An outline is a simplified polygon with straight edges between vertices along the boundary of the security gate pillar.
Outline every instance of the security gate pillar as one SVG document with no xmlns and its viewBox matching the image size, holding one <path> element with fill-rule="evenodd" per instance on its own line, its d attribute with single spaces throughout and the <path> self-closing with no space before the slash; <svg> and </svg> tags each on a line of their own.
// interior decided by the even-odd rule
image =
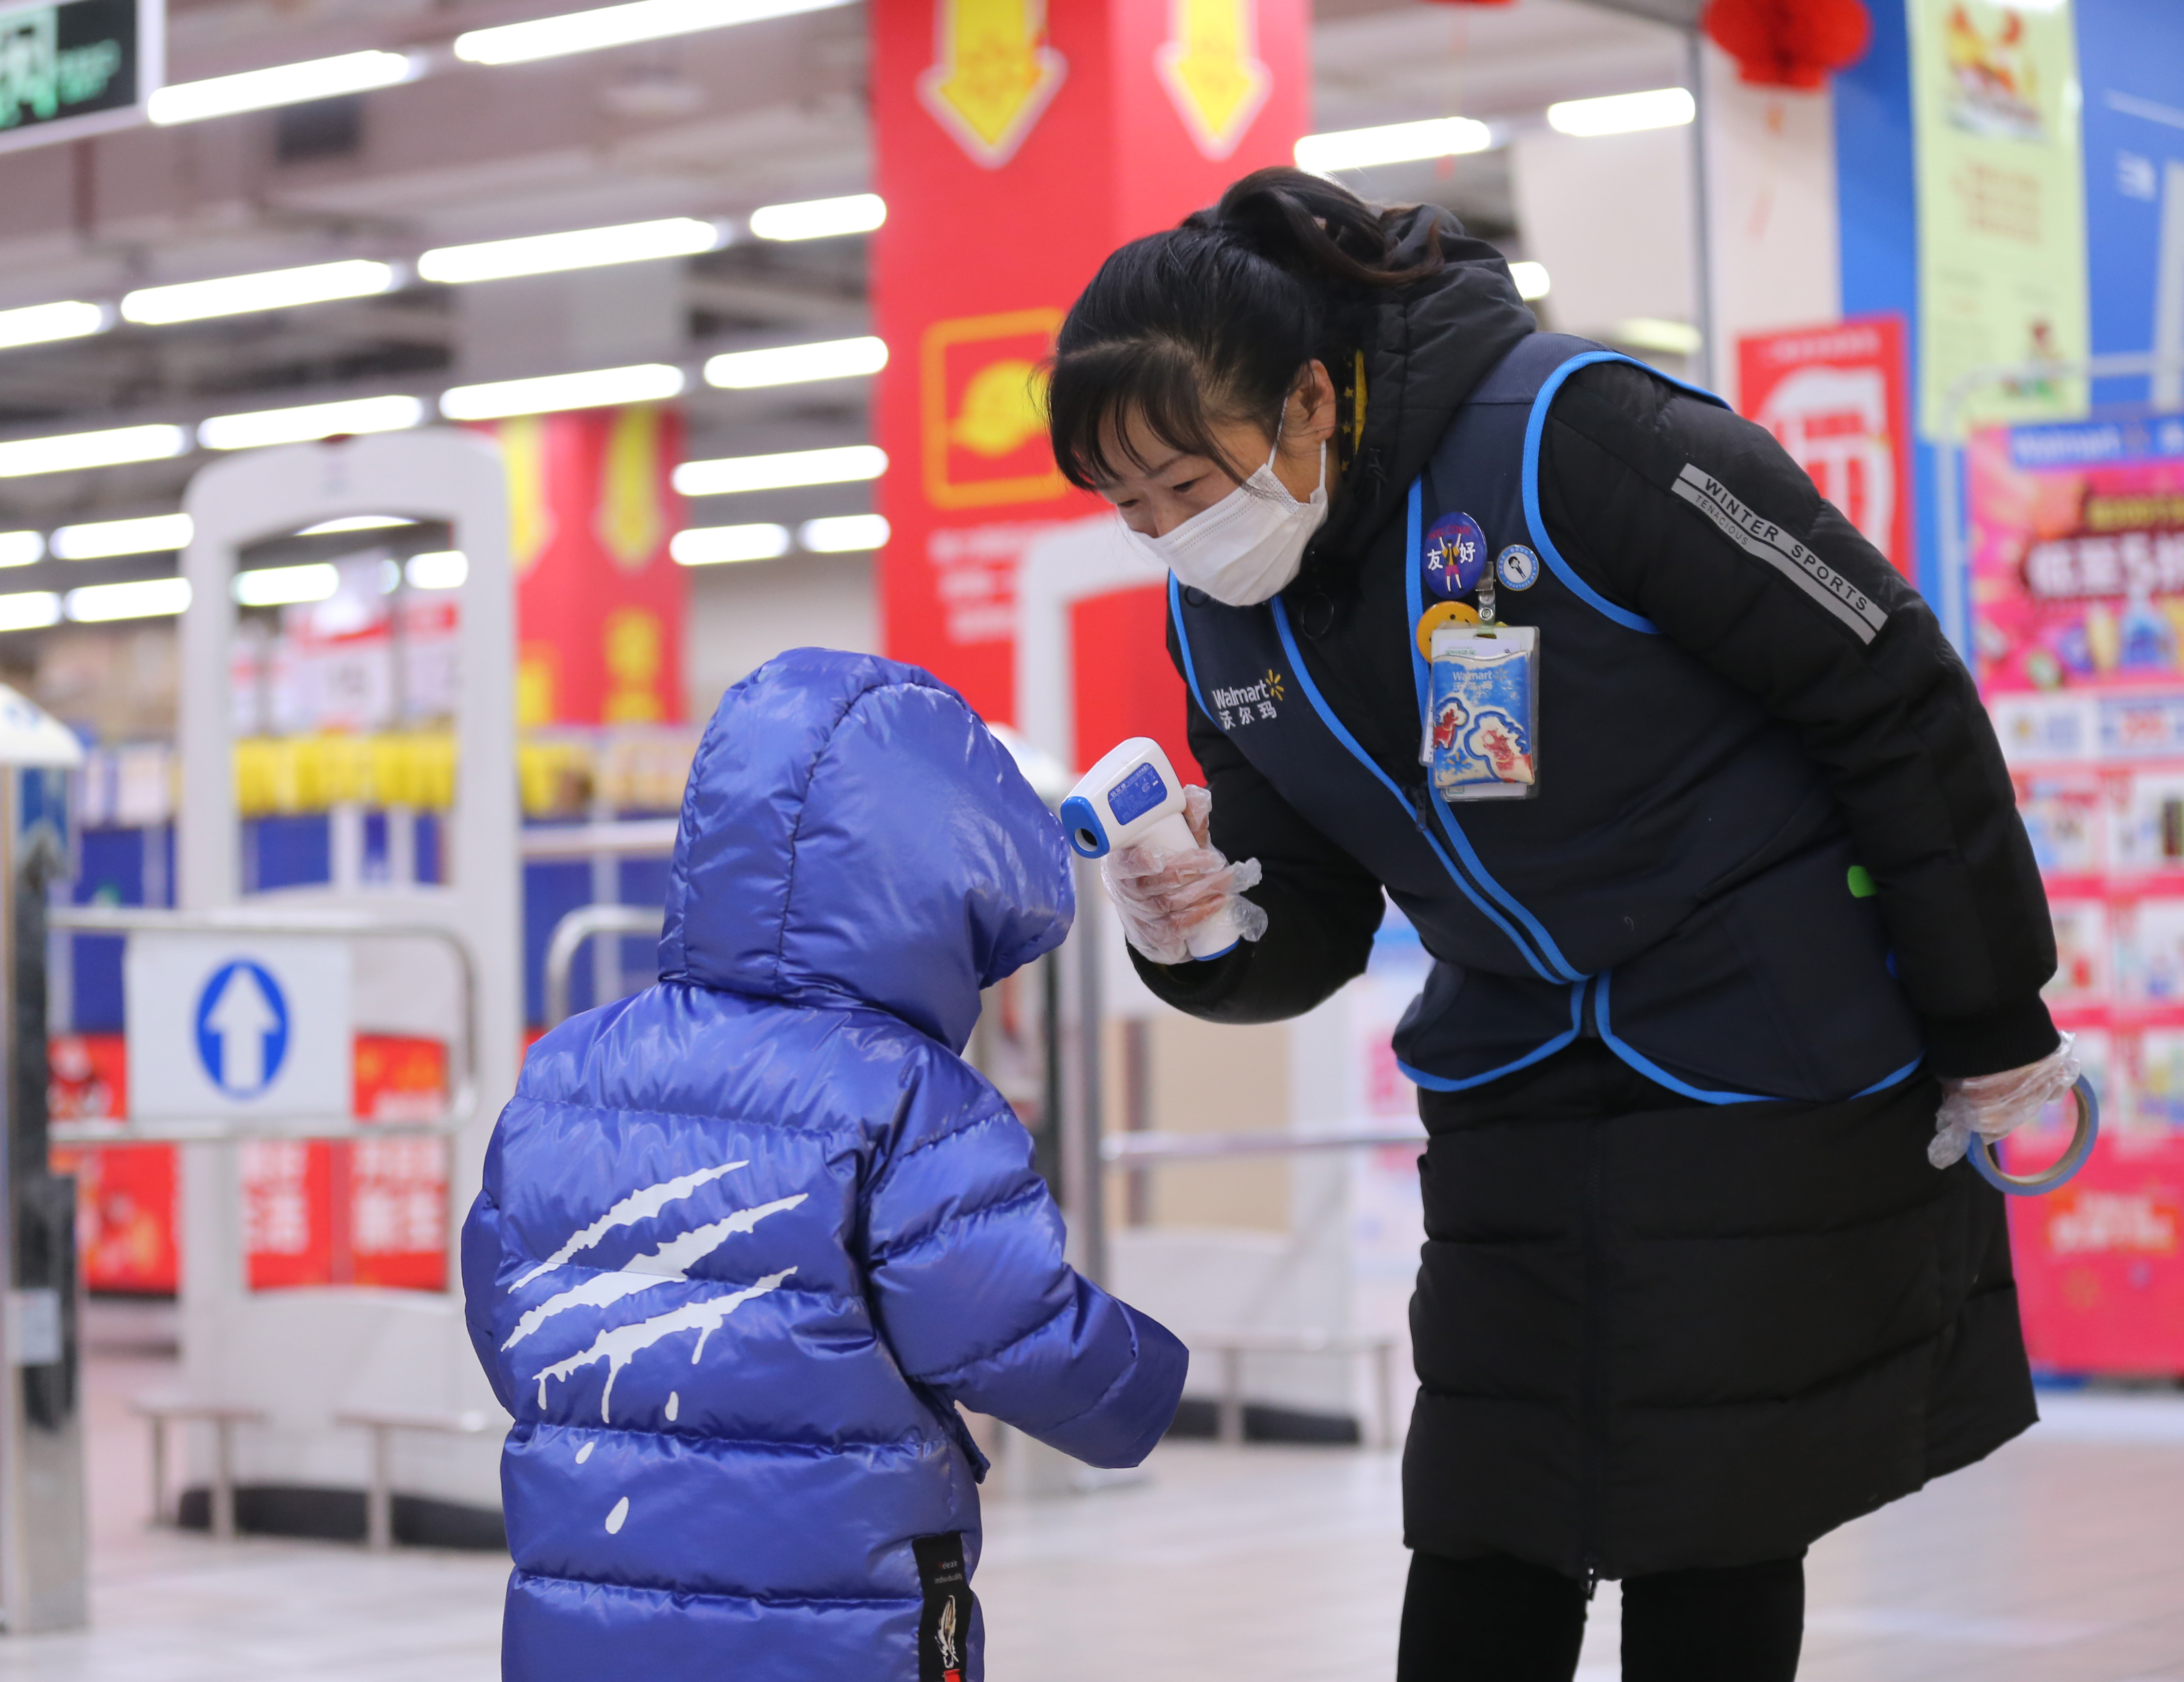
<svg viewBox="0 0 2184 1682">
<path fill-rule="evenodd" d="M 71 732 L 12 691 L 0 687 L 0 1057 L 4 1057 L 5 1151 L 0 1154 L 0 1267 L 6 1272 L 0 1321 L 0 1618 L 11 1635 L 80 1628 L 87 1621 L 86 1505 L 78 1336 L 79 1279 L 75 1241 L 75 1179 L 51 1172 L 47 1159 L 46 906 L 48 884 L 66 876 L 62 771 L 81 763 L 81 749 Z"/>
</svg>

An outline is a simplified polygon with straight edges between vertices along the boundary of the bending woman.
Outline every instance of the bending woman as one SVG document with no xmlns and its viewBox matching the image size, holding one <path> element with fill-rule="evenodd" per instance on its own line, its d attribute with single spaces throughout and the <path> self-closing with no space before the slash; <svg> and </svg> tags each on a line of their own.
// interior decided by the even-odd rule
<svg viewBox="0 0 2184 1682">
<path fill-rule="evenodd" d="M 1435 209 L 1381 211 L 1298 171 L 1264 170 L 1233 186 L 1217 209 L 1117 251 L 1069 314 L 1052 369 L 1056 457 L 1171 569 L 1169 648 L 1191 693 L 1188 737 L 1211 786 L 1196 853 L 1112 857 L 1106 871 L 1145 981 L 1165 1000 L 1213 1022 L 1265 1022 L 1306 1011 L 1362 971 L 1390 899 L 1436 961 L 1395 1043 L 1422 1096 L 1426 1239 L 1412 1319 L 1420 1391 L 1403 1463 L 1410 1574 L 1398 1674 L 1407 1682 L 1570 1677 L 1592 1584 L 1624 1579 L 1625 1677 L 1757 1682 L 1793 1676 L 1802 1629 L 1802 1552 L 1817 1536 L 1988 1453 L 2035 1419 L 2000 1198 L 1960 1161 L 1968 1129 L 1997 1135 L 2067 1089 L 2076 1067 L 2039 997 L 2055 957 L 2042 887 L 1989 721 L 1932 613 L 1762 429 L 1624 356 L 1536 328 L 1498 254 Z M 1264 934 L 1208 961 L 1189 960 L 1187 929 L 1247 889 Z"/>
</svg>

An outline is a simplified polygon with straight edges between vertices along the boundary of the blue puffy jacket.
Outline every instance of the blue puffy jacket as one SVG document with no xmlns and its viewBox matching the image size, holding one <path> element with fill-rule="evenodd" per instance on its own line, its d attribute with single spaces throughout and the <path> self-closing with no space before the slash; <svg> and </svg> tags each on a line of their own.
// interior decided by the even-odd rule
<svg viewBox="0 0 2184 1682">
<path fill-rule="evenodd" d="M 781 655 L 728 692 L 701 742 L 682 811 L 656 987 L 568 1022 L 537 1044 L 498 1128 L 462 1245 L 469 1328 L 514 1423 L 504 1452 L 504 1501 L 514 1562 L 504 1631 L 504 1675 L 516 1681 L 976 1682 L 983 1636 L 967 1580 L 978 1557 L 979 1457 L 954 1408 L 959 1400 L 1097 1466 L 1136 1464 L 1171 1422 L 1188 1358 L 1172 1334 L 1080 1278 L 1063 1261 L 1063 1228 L 1016 1116 L 961 1056 L 987 987 L 1060 943 L 1074 910 L 1064 838 L 1000 747 L 955 693 L 915 667 L 808 649 Z"/>
</svg>

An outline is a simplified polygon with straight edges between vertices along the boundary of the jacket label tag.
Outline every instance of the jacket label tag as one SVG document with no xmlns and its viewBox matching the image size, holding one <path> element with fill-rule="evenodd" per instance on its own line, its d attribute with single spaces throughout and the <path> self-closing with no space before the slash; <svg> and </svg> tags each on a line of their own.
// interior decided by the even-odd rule
<svg viewBox="0 0 2184 1682">
<path fill-rule="evenodd" d="M 965 1682 L 973 1601 L 960 1532 L 912 1539 L 923 1601 L 918 1634 L 918 1682 Z"/>
<path fill-rule="evenodd" d="M 1767 562 L 1844 623 L 1862 642 L 1869 643 L 1886 622 L 1887 614 L 1845 576 L 1780 526 L 1752 510 L 1712 476 L 1687 462 L 1670 488 L 1748 553 Z"/>
</svg>

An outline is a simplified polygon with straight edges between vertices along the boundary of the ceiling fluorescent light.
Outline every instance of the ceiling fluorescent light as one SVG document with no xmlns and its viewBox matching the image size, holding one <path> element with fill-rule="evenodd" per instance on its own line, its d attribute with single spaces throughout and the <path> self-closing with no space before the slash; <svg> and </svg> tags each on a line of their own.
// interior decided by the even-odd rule
<svg viewBox="0 0 2184 1682">
<path fill-rule="evenodd" d="M 393 289 L 397 271 L 388 264 L 359 259 L 277 270 L 144 288 L 125 294 L 120 309 L 124 319 L 140 325 L 160 325 L 376 295 Z"/>
<path fill-rule="evenodd" d="M 340 571 L 331 563 L 315 563 L 280 567 L 254 569 L 236 573 L 231 589 L 237 604 L 245 606 L 271 606 L 324 600 L 336 593 L 340 583 Z"/>
<path fill-rule="evenodd" d="M 687 529 L 671 537 L 669 553 L 678 565 L 691 566 L 767 560 L 784 555 L 791 547 L 788 529 L 779 524 L 760 523 Z"/>
<path fill-rule="evenodd" d="M 455 387 L 441 395 L 441 412 L 453 420 L 471 420 L 667 400 L 680 394 L 685 383 L 681 370 L 667 365 L 652 364 L 572 374 L 542 376 Z"/>
<path fill-rule="evenodd" d="M 675 470 L 672 484 L 678 494 L 694 497 L 878 479 L 885 471 L 889 460 L 883 449 L 870 445 L 852 446 L 684 463 Z"/>
<path fill-rule="evenodd" d="M 1658 318 L 1633 318 L 1613 324 L 1605 335 L 1610 341 L 1641 351 L 1685 357 L 1695 355 L 1703 344 L 1700 329 L 1688 323 Z"/>
<path fill-rule="evenodd" d="M 293 535 L 299 537 L 313 537 L 399 527 L 421 523 L 410 517 L 386 515 L 365 515 L 327 520 L 303 529 Z"/>
<path fill-rule="evenodd" d="M 191 517 L 186 512 L 62 526 L 53 533 L 50 549 L 56 558 L 70 561 L 181 550 L 190 543 L 193 531 Z"/>
<path fill-rule="evenodd" d="M 62 616 L 61 598 L 53 592 L 26 592 L 0 595 L 0 632 L 42 628 L 57 623 Z"/>
<path fill-rule="evenodd" d="M 169 425 L 150 425 L 0 443 L 0 477 L 19 476 L 167 459 L 182 454 L 190 448 L 190 436 L 184 427 Z"/>
<path fill-rule="evenodd" d="M 414 588 L 430 590 L 458 588 L 467 580 L 468 568 L 466 554 L 456 549 L 415 554 L 408 559 L 405 568 L 406 579 Z"/>
<path fill-rule="evenodd" d="M 1591 137 L 1682 125 L 1693 122 L 1696 109 L 1691 92 L 1680 86 L 1559 103 L 1549 105 L 1546 114 L 1550 127 L 1567 135 Z"/>
<path fill-rule="evenodd" d="M 1544 264 L 1531 260 L 1518 260 L 1509 264 L 1510 271 L 1521 298 L 1528 302 L 1547 297 L 1551 289 L 1549 272 Z"/>
<path fill-rule="evenodd" d="M 98 334 L 113 324 L 109 310 L 96 303 L 66 301 L 0 310 L 0 349 L 59 341 Z"/>
<path fill-rule="evenodd" d="M 453 47 L 456 57 L 465 61 L 492 65 L 520 63 L 804 14 L 846 3 L 846 0 L 634 0 L 625 3 L 469 31 L 457 36 Z"/>
<path fill-rule="evenodd" d="M 398 395 L 348 400 L 210 418 L 198 426 L 198 440 L 204 448 L 237 450 L 351 435 L 403 430 L 420 424 L 426 417 L 426 404 L 415 397 Z"/>
<path fill-rule="evenodd" d="M 689 218 L 671 218 L 635 224 L 541 235 L 437 248 L 423 253 L 416 265 L 421 279 L 456 285 L 700 253 L 722 244 L 721 231 L 714 223 Z"/>
<path fill-rule="evenodd" d="M 80 588 L 68 592 L 63 604 L 66 616 L 74 621 L 95 622 L 176 615 L 186 610 L 191 600 L 191 585 L 186 578 L 169 577 Z"/>
<path fill-rule="evenodd" d="M 726 354 L 712 357 L 705 365 L 704 376 L 709 384 L 726 389 L 746 389 L 875 374 L 885 367 L 889 352 L 883 341 L 873 336 Z"/>
<path fill-rule="evenodd" d="M 885 546 L 890 533 L 888 519 L 874 513 L 816 518 L 805 522 L 797 532 L 799 547 L 813 553 L 831 554 L 876 550 Z"/>
<path fill-rule="evenodd" d="M 878 195 L 865 193 L 838 198 L 766 206 L 754 211 L 748 220 L 753 236 L 772 241 L 798 241 L 871 231 L 884 224 L 887 214 L 884 201 Z"/>
<path fill-rule="evenodd" d="M 373 49 L 164 86 L 152 93 L 147 107 L 150 122 L 159 126 L 182 124 L 228 114 L 362 92 L 404 82 L 418 74 L 417 62 L 403 53 Z"/>
<path fill-rule="evenodd" d="M 1484 152 L 1492 145 L 1492 133 L 1485 124 L 1472 119 L 1452 117 L 1336 131 L 1305 136 L 1295 143 L 1294 156 L 1298 167 L 1317 174 Z"/>
<path fill-rule="evenodd" d="M 46 552 L 44 537 L 36 531 L 0 532 L 0 568 L 18 566 L 32 564 L 42 559 Z"/>
</svg>

